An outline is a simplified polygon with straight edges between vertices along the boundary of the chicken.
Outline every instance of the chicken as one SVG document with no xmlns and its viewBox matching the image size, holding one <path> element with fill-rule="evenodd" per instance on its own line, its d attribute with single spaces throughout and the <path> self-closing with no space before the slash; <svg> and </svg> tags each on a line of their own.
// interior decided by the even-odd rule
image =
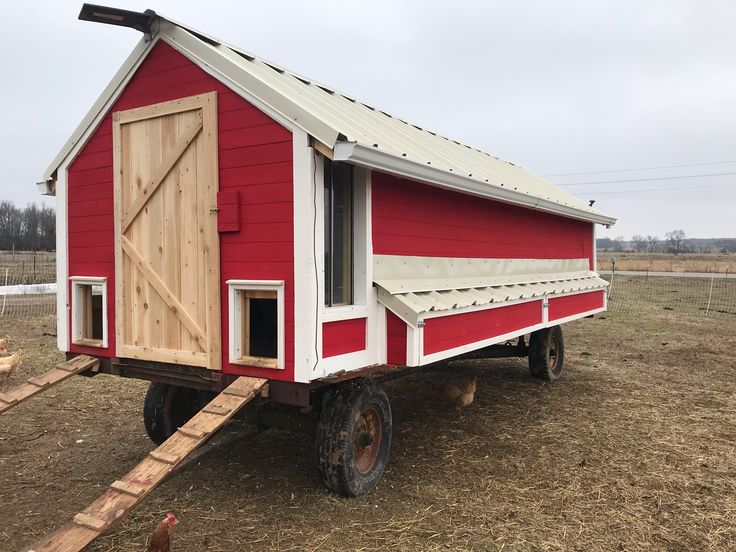
<svg viewBox="0 0 736 552">
<path fill-rule="evenodd" d="M 9 336 L 7 336 L 3 338 L 0 338 L 0 357 L 4 357 L 4 356 L 8 355 L 8 346 L 10 342 L 10 340 Z"/>
<path fill-rule="evenodd" d="M 21 365 L 22 361 L 21 357 L 22 353 L 22 350 L 19 350 L 13 354 L 9 356 L 4 357 L 0 357 L 0 376 L 8 377 L 17 367 Z"/>
<path fill-rule="evenodd" d="M 434 384 L 433 388 L 442 399 L 451 404 L 458 410 L 469 405 L 473 402 L 477 384 L 477 376 L 470 376 L 457 383 L 452 383 Z"/>
<path fill-rule="evenodd" d="M 154 532 L 146 552 L 171 552 L 170 541 L 171 534 L 178 523 L 178 518 L 172 513 L 167 513 L 165 519 L 158 524 Z"/>
</svg>

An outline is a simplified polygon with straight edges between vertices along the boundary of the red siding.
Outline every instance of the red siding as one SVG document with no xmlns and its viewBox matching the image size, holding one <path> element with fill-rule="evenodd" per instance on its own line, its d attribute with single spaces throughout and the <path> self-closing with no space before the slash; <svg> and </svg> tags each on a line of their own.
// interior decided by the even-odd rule
<svg viewBox="0 0 736 552">
<path fill-rule="evenodd" d="M 353 352 L 362 351 L 366 349 L 366 318 L 358 318 L 354 319 L 323 323 L 323 339 L 322 354 L 323 358 L 335 356 Z"/>
<path fill-rule="evenodd" d="M 578 294 L 549 299 L 548 314 L 548 319 L 552 321 L 604 307 L 604 291 L 597 291 L 595 292 Z"/>
<path fill-rule="evenodd" d="M 223 368 L 225 372 L 293 380 L 294 368 L 294 344 L 292 134 L 164 43 L 158 43 L 141 66 L 111 110 L 120 111 L 217 90 L 220 191 L 239 192 L 238 219 L 241 229 L 220 236 L 223 356 Z M 109 112 L 70 167 L 68 181 L 69 229 L 69 275 L 107 276 L 108 280 L 108 323 L 110 348 L 103 350 L 72 346 L 73 351 L 115 357 L 113 212 L 112 165 L 112 124 Z M 228 363 L 227 279 L 285 280 L 285 370 L 281 371 L 237 366 Z"/>
<path fill-rule="evenodd" d="M 375 254 L 444 257 L 489 258 L 532 258 L 547 259 L 588 258 L 592 261 L 592 224 L 442 189 L 378 172 L 372 172 L 373 250 Z"/>
<path fill-rule="evenodd" d="M 406 365 L 407 339 L 407 327 L 406 323 L 393 313 L 387 310 L 386 312 L 387 340 L 387 361 L 389 364 L 402 365 Z"/>
<path fill-rule="evenodd" d="M 467 313 L 426 319 L 424 330 L 424 354 L 426 355 L 477 342 L 541 323 L 542 315 L 541 300 Z"/>
</svg>

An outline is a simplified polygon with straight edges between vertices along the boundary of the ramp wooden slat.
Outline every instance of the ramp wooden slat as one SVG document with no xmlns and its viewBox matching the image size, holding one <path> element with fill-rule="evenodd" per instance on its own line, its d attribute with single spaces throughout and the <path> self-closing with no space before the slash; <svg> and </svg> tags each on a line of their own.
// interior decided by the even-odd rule
<svg viewBox="0 0 736 552">
<path fill-rule="evenodd" d="M 86 509 L 75 517 L 73 522 L 63 527 L 31 547 L 34 552 L 79 552 L 99 536 L 123 518 L 193 451 L 201 445 L 217 430 L 221 427 L 241 408 L 256 396 L 267 384 L 267 379 L 239 377 L 224 391 L 217 396 L 188 422 L 121 479 L 113 483 L 109 489 Z M 228 410 L 228 415 L 216 414 L 211 410 L 220 411 Z"/>
<path fill-rule="evenodd" d="M 2 413 L 31 397 L 75 375 L 93 368 L 99 365 L 99 359 L 85 355 L 80 355 L 40 375 L 28 379 L 26 383 L 0 394 L 0 413 Z"/>
</svg>

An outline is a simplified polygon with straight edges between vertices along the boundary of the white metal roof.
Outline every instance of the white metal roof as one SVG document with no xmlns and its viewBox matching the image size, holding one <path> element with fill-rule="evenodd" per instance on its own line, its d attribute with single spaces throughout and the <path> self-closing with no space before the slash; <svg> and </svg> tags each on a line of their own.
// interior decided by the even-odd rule
<svg viewBox="0 0 736 552">
<path fill-rule="evenodd" d="M 615 224 L 615 219 L 601 214 L 576 197 L 516 165 L 404 120 L 308 78 L 304 77 L 168 18 L 160 16 L 154 27 L 153 39 L 161 39 L 210 68 L 214 73 L 223 75 L 286 119 L 334 151 L 334 158 L 473 194 L 607 225 Z M 50 178 L 76 144 L 83 132 L 97 117 L 98 113 L 91 112 L 46 172 L 45 179 Z M 114 77 L 122 81 L 136 64 L 129 59 L 130 67 Z M 114 81 L 104 94 L 113 94 L 119 87 Z M 102 97 L 95 106 L 98 111 L 110 99 Z M 141 57 L 149 50 L 138 45 Z"/>
<path fill-rule="evenodd" d="M 379 301 L 390 310 L 409 324 L 416 326 L 421 315 L 431 312 L 450 310 L 577 292 L 605 289 L 608 283 L 588 268 L 588 259 L 550 260 L 528 259 L 477 259 L 385 256 L 377 254 L 374 258 L 374 281 L 377 285 Z"/>
</svg>

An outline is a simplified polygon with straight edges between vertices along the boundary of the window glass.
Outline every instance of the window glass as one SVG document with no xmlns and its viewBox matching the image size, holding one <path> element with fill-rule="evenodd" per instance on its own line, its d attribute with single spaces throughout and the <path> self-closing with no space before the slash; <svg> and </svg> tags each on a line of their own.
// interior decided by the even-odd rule
<svg viewBox="0 0 736 552">
<path fill-rule="evenodd" d="M 353 171 L 351 166 L 332 162 L 325 159 L 325 302 L 327 306 L 349 305 L 353 303 Z"/>
</svg>

